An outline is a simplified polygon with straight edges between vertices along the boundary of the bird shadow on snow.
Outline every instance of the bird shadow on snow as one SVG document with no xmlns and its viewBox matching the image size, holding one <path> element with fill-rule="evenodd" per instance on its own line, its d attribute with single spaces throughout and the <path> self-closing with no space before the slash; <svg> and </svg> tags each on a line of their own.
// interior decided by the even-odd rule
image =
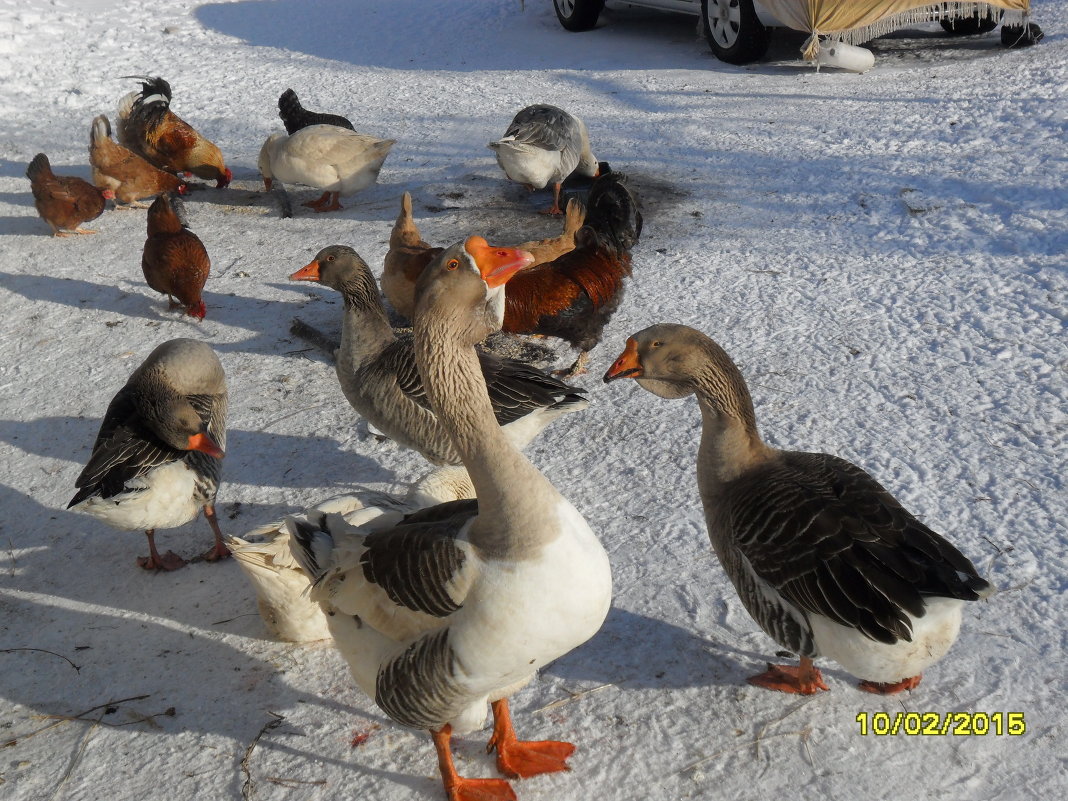
<svg viewBox="0 0 1068 801">
<path fill-rule="evenodd" d="M 255 0 L 248 2 L 202 5 L 193 13 L 207 27 L 257 46 L 274 47 L 376 68 L 444 70 L 448 71 L 571 69 L 585 67 L 592 63 L 626 69 L 681 68 L 693 65 L 694 49 L 686 44 L 697 40 L 694 17 L 660 13 L 610 13 L 611 25 L 579 37 L 562 30 L 549 3 L 427 3 L 422 0 L 394 0 L 379 17 L 383 5 L 375 0 L 321 0 L 313 5 L 300 0 Z M 396 26 L 397 19 L 421 20 L 417 31 Z M 657 39 L 676 46 L 649 47 Z M 639 60 L 631 57 L 635 51 L 643 54 Z M 361 33 L 352 35 L 356 24 Z"/>
<path fill-rule="evenodd" d="M 340 441 L 324 436 L 290 435 L 272 432 L 229 429 L 227 433 L 227 455 L 224 460 L 222 489 L 219 498 L 220 505 L 226 505 L 226 481 L 253 486 L 287 488 L 318 488 L 328 495 L 332 490 L 343 491 L 350 487 L 350 483 L 340 483 L 332 487 L 325 484 L 321 469 L 324 461 L 332 457 L 343 458 L 346 464 L 346 475 L 359 475 L 364 482 L 390 482 L 394 476 L 376 460 L 341 448 Z M 54 416 L 28 420 L 0 420 L 0 440 L 34 455 L 84 464 L 88 459 L 100 425 L 101 418 Z"/>
<path fill-rule="evenodd" d="M 663 620 L 612 607 L 599 633 L 586 644 L 551 664 L 544 672 L 567 680 L 608 683 L 634 689 L 680 689 L 716 685 L 737 686 L 750 672 L 745 660 L 763 661 L 765 655 L 749 652 L 712 640 Z"/>
</svg>

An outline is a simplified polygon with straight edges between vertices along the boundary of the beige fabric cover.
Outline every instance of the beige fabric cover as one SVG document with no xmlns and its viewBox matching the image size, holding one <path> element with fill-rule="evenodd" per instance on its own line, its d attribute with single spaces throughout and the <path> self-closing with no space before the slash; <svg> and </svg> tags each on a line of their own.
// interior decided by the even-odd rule
<svg viewBox="0 0 1068 801">
<path fill-rule="evenodd" d="M 786 26 L 813 34 L 805 45 L 804 56 L 814 59 L 819 49 L 818 35 L 829 36 L 853 44 L 858 44 L 916 22 L 939 19 L 945 16 L 969 15 L 977 12 L 983 16 L 993 16 L 999 9 L 1008 12 L 1007 21 L 1021 20 L 1029 11 L 1030 0 L 990 0 L 986 2 L 952 2 L 934 3 L 929 0 L 758 0 L 765 8 Z"/>
</svg>

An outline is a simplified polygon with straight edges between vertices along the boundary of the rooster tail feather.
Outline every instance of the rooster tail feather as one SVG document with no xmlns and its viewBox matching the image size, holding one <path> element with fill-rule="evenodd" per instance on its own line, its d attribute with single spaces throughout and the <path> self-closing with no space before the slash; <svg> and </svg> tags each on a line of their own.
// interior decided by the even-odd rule
<svg viewBox="0 0 1068 801">
<path fill-rule="evenodd" d="M 168 82 L 160 76 L 155 77 L 147 77 L 142 80 L 140 96 L 138 102 L 143 103 L 147 100 L 151 103 L 161 103 L 165 106 L 169 106 L 172 96 L 171 88 Z"/>
<path fill-rule="evenodd" d="M 107 116 L 102 114 L 94 118 L 91 129 L 91 143 L 95 145 L 111 137 L 111 129 L 110 122 Z"/>
<path fill-rule="evenodd" d="M 51 176 L 52 172 L 48 158 L 44 153 L 40 153 L 35 156 L 27 167 L 26 175 L 31 181 Z"/>
<path fill-rule="evenodd" d="M 629 251 L 639 240 L 643 225 L 639 199 L 625 175 L 618 172 L 611 172 L 595 180 L 587 199 L 587 210 L 585 224 L 590 227 L 602 238 L 620 250 Z"/>
</svg>

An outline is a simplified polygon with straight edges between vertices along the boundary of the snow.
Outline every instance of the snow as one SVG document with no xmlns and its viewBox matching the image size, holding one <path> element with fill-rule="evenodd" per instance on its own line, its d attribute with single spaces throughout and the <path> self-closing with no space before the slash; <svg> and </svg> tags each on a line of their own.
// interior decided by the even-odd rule
<svg viewBox="0 0 1068 801">
<path fill-rule="evenodd" d="M 634 9 L 608 13 L 597 31 L 572 35 L 559 28 L 548 1 L 269 0 L 197 4 L 188 0 L 0 0 L 0 500 L 0 786 L 5 799 L 233 798 L 242 794 L 246 748 L 250 798 L 443 798 L 428 736 L 396 727 L 355 686 L 332 648 L 268 641 L 248 584 L 232 560 L 153 576 L 134 567 L 145 540 L 64 510 L 108 400 L 160 341 L 190 335 L 212 344 L 227 369 L 231 408 L 219 521 L 235 535 L 357 485 L 396 490 L 426 470 L 418 457 L 372 437 L 344 401 L 329 362 L 287 331 L 295 316 L 336 336 L 341 307 L 336 293 L 286 280 L 322 246 L 342 241 L 379 266 L 402 191 L 411 190 L 424 237 L 443 244 L 475 232 L 508 243 L 556 233 L 559 224 L 534 214 L 548 199 L 506 183 L 486 145 L 526 103 L 553 102 L 585 118 L 597 156 L 631 175 L 643 198 L 646 225 L 625 299 L 592 357 L 589 410 L 557 420 L 527 453 L 585 516 L 610 553 L 616 585 L 612 611 L 598 636 L 550 666 L 512 701 L 520 736 L 576 741 L 572 772 L 515 783 L 520 799 L 977 798 L 1055 797 L 1068 787 L 1063 745 L 1068 574 L 1065 479 L 1066 116 L 1068 0 L 1035 0 L 1033 13 L 1048 35 L 1035 49 L 1003 51 L 997 35 L 946 41 L 929 25 L 874 42 L 876 69 L 864 75 L 811 70 L 797 61 L 803 34 L 779 34 L 764 62 L 740 69 L 714 60 L 690 18 Z M 834 452 L 861 464 L 968 555 L 1002 592 L 966 608 L 960 641 L 911 694 L 882 699 L 861 693 L 833 663 L 822 664 L 831 692 L 800 700 L 745 684 L 778 649 L 746 615 L 709 549 L 693 474 L 699 419 L 694 400 L 663 402 L 629 382 L 598 381 L 630 333 L 660 320 L 694 324 L 720 341 L 748 376 L 763 434 L 774 446 Z M 34 210 L 24 166 L 43 150 L 58 171 L 87 177 L 88 128 L 145 74 L 166 76 L 174 88 L 174 109 L 220 145 L 236 177 L 231 189 L 193 192 L 186 207 L 214 262 L 203 323 L 173 314 L 142 280 L 143 211 L 108 212 L 93 224 L 100 235 L 54 240 Z M 311 109 L 346 113 L 362 132 L 398 139 L 377 186 L 349 200 L 343 212 L 281 219 L 254 170 L 260 144 L 277 129 L 276 97 L 292 86 Z M 862 736 L 858 713 L 1023 713 L 1028 730 L 1021 736 Z M 210 547 L 210 531 L 201 520 L 157 536 L 161 546 L 187 556 Z M 467 735 L 455 747 L 463 774 L 494 776 L 482 736 Z"/>
</svg>

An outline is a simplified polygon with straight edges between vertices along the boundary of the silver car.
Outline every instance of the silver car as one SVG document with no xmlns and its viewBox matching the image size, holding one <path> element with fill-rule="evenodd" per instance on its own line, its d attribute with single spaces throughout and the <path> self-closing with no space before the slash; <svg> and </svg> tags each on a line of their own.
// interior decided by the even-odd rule
<svg viewBox="0 0 1068 801">
<path fill-rule="evenodd" d="M 792 27 L 779 20 L 758 0 L 628 0 L 611 2 L 611 6 L 640 6 L 700 16 L 704 34 L 713 52 L 720 60 L 733 64 L 744 64 L 760 59 L 767 50 L 769 40 L 768 27 Z M 1001 9 L 993 6 L 977 11 L 961 12 L 955 4 L 948 3 L 943 6 L 935 3 L 925 9 L 926 19 L 939 21 L 948 34 L 969 35 L 987 32 L 996 27 L 1002 15 Z M 556 13 L 562 26 L 571 31 L 586 31 L 595 27 L 606 0 L 553 0 Z M 1043 37 L 1038 25 L 1030 24 L 1003 26 L 1002 43 L 1007 46 L 1022 46 L 1033 44 Z M 799 17 L 808 0 L 797 0 Z M 917 16 L 913 15 L 909 21 L 917 21 Z M 1023 3 L 1026 10 L 1030 3 Z"/>
</svg>

